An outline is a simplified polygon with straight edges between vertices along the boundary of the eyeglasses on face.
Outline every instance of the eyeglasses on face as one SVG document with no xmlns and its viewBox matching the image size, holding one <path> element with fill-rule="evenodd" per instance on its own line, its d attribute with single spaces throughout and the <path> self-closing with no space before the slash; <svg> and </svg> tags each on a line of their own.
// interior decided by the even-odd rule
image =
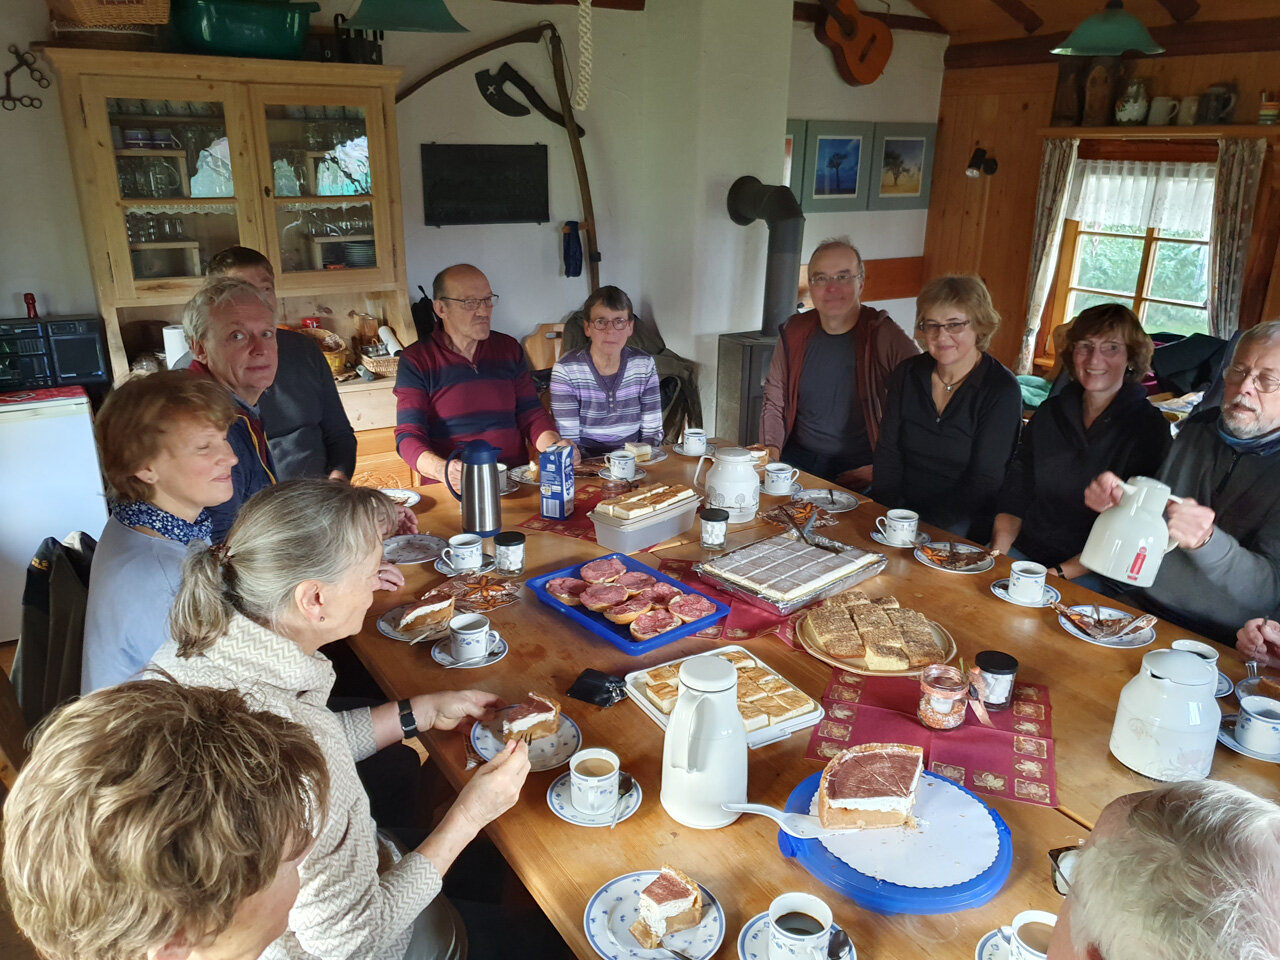
<svg viewBox="0 0 1280 960">
<path fill-rule="evenodd" d="M 624 318 L 593 318 L 588 321 L 589 325 L 594 329 L 598 331 L 603 331 L 611 327 L 612 329 L 619 330 L 623 329 L 632 322 L 630 317 Z"/>
<path fill-rule="evenodd" d="M 1232 364 L 1223 371 L 1224 381 L 1233 385 L 1246 383 L 1251 377 L 1255 381 L 1257 392 L 1265 394 L 1270 394 L 1280 389 L 1280 379 L 1265 375 L 1258 371 L 1250 370 L 1244 367 Z"/>
<path fill-rule="evenodd" d="M 1086 356 L 1096 353 L 1107 359 L 1114 359 L 1126 354 L 1126 345 L 1120 342 L 1112 341 L 1101 342 L 1085 341 L 1080 341 L 1073 348 L 1075 355 Z"/>
<path fill-rule="evenodd" d="M 1076 866 L 1080 852 L 1080 846 L 1076 845 L 1066 847 L 1056 848 L 1049 851 L 1051 881 L 1056 891 L 1063 896 L 1067 896 L 1071 888 L 1071 878 Z"/>
<path fill-rule="evenodd" d="M 490 307 L 500 298 L 496 293 L 483 298 L 469 298 L 463 299 L 448 297 L 440 297 L 439 299 L 461 304 L 466 310 L 474 312 L 482 307 Z"/>
<path fill-rule="evenodd" d="M 969 319 L 941 323 L 930 321 L 919 321 L 916 326 L 917 330 L 927 338 L 934 338 L 943 333 L 950 335 L 955 335 L 959 333 L 970 325 Z"/>
<path fill-rule="evenodd" d="M 864 278 L 864 273 L 860 272 L 841 271 L 834 275 L 814 274 L 809 277 L 809 284 L 811 288 L 824 287 L 832 283 L 843 285 L 849 285 Z"/>
</svg>

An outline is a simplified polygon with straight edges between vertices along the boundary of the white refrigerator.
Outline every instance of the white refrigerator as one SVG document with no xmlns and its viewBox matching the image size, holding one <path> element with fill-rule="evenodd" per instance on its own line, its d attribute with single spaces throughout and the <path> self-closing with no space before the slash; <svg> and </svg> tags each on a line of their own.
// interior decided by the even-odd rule
<svg viewBox="0 0 1280 960">
<path fill-rule="evenodd" d="M 107 519 L 104 490 L 94 441 L 90 402 L 80 387 L 59 387 L 0 394 L 0 642 L 18 638 L 20 632 L 22 595 L 28 567 L 40 543 L 49 536 L 61 540 L 78 529 L 98 539 Z"/>
</svg>

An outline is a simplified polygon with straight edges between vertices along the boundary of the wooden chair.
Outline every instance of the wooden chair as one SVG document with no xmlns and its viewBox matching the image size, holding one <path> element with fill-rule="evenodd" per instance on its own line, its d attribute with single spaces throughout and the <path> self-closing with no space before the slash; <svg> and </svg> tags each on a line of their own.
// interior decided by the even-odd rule
<svg viewBox="0 0 1280 960">
<path fill-rule="evenodd" d="M 531 370 L 545 370 L 551 368 L 562 354 L 565 323 L 545 323 L 537 326 L 534 332 L 522 341 Z"/>
</svg>

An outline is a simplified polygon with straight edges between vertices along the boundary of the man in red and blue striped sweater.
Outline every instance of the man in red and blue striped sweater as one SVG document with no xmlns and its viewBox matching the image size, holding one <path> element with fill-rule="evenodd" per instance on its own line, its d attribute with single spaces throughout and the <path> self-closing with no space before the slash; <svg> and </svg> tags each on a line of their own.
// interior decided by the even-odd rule
<svg viewBox="0 0 1280 960">
<path fill-rule="evenodd" d="M 396 384 L 397 412 L 396 441 L 398 454 L 425 479 L 442 482 L 447 455 L 465 442 L 481 438 L 501 450 L 499 459 L 511 467 L 527 462 L 526 442 L 540 452 L 563 442 L 539 399 L 518 340 L 490 330 L 493 305 L 497 298 L 484 274 L 474 266 L 459 263 L 440 272 L 433 282 L 433 307 L 439 321 L 431 335 L 401 352 Z M 450 480 L 455 489 L 461 488 L 461 465 L 453 461 Z"/>
</svg>

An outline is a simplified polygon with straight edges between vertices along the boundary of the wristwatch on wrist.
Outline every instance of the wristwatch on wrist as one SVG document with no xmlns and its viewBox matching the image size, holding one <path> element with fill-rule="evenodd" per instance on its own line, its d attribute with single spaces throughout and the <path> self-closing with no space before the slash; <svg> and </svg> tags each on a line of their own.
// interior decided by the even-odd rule
<svg viewBox="0 0 1280 960">
<path fill-rule="evenodd" d="M 411 739 L 418 736 L 419 732 L 410 699 L 401 699 L 398 704 L 400 723 L 404 739 Z"/>
<path fill-rule="evenodd" d="M 1058 577 L 1062 578 L 1066 578 L 1064 571 L 1061 565 L 1057 564 L 1051 568 Z"/>
</svg>

